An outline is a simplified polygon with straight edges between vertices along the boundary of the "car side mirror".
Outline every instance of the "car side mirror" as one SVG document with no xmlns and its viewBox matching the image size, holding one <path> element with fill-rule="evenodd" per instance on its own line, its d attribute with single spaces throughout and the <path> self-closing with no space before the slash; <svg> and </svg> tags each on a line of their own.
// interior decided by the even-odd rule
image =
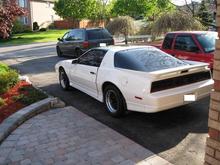
<svg viewBox="0 0 220 165">
<path fill-rule="evenodd" d="M 77 64 L 78 63 L 78 59 L 74 59 L 72 62 L 72 64 Z"/>
<path fill-rule="evenodd" d="M 59 41 L 63 41 L 64 40 L 60 38 L 56 39 Z"/>
</svg>

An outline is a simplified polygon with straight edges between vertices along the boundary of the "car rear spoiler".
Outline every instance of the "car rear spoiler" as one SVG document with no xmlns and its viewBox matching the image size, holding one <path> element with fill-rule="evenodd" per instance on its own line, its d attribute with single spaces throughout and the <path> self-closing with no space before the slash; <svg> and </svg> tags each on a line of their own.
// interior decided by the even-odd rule
<svg viewBox="0 0 220 165">
<path fill-rule="evenodd" d="M 185 75 L 198 72 L 210 72 L 210 69 L 208 68 L 208 64 L 204 63 L 199 63 L 201 64 L 191 65 L 187 65 L 182 67 L 176 68 L 167 69 L 158 71 L 150 72 L 149 75 L 154 79 L 158 80 L 174 77 L 181 75 Z"/>
</svg>

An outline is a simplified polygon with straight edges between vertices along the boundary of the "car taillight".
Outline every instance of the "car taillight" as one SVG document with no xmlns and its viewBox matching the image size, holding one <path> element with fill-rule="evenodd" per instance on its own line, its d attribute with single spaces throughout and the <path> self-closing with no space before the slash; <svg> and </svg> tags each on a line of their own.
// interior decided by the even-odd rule
<svg viewBox="0 0 220 165">
<path fill-rule="evenodd" d="M 88 48 L 89 47 L 89 43 L 90 42 L 86 41 L 84 42 L 83 43 L 83 48 Z"/>
</svg>

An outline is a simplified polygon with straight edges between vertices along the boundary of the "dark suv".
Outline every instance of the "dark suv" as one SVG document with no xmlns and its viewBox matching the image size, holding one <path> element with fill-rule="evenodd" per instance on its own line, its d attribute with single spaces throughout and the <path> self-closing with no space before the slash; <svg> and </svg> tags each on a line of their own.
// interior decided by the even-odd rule
<svg viewBox="0 0 220 165">
<path fill-rule="evenodd" d="M 108 45 L 114 45 L 114 40 L 111 34 L 104 28 L 93 28 L 89 29 L 74 29 L 64 34 L 65 35 L 61 38 L 58 38 L 58 42 L 56 47 L 58 56 L 65 56 L 63 55 L 78 57 L 83 53 L 89 49 L 95 47 L 99 47 L 101 43 Z"/>
</svg>

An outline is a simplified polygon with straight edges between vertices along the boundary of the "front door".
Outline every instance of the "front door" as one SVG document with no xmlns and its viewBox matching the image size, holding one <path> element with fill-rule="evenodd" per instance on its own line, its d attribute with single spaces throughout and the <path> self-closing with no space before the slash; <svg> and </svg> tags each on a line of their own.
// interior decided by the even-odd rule
<svg viewBox="0 0 220 165">
<path fill-rule="evenodd" d="M 203 51 L 202 51 L 193 38 L 192 35 L 178 35 L 175 40 L 174 49 L 173 47 L 175 54 L 174 52 L 175 57 L 176 57 L 183 60 L 189 60 L 193 61 L 206 62 Z"/>
<path fill-rule="evenodd" d="M 85 39 L 85 30 L 83 29 L 75 29 L 69 32 L 69 34 L 67 41 L 66 39 L 67 54 L 71 56 L 75 56 L 76 54 L 75 50 L 77 49 L 75 48 L 79 48 L 83 47 L 81 46 Z"/>
<path fill-rule="evenodd" d="M 96 79 L 98 75 L 98 70 L 104 56 L 106 52 L 105 52 L 102 50 L 96 50 L 94 49 L 89 51 L 80 57 L 77 64 L 73 64 L 73 68 L 71 70 L 71 74 L 70 72 L 71 78 L 71 82 L 76 85 L 79 89 L 88 94 L 94 97 L 97 97 L 98 95 L 96 80 Z"/>
</svg>

